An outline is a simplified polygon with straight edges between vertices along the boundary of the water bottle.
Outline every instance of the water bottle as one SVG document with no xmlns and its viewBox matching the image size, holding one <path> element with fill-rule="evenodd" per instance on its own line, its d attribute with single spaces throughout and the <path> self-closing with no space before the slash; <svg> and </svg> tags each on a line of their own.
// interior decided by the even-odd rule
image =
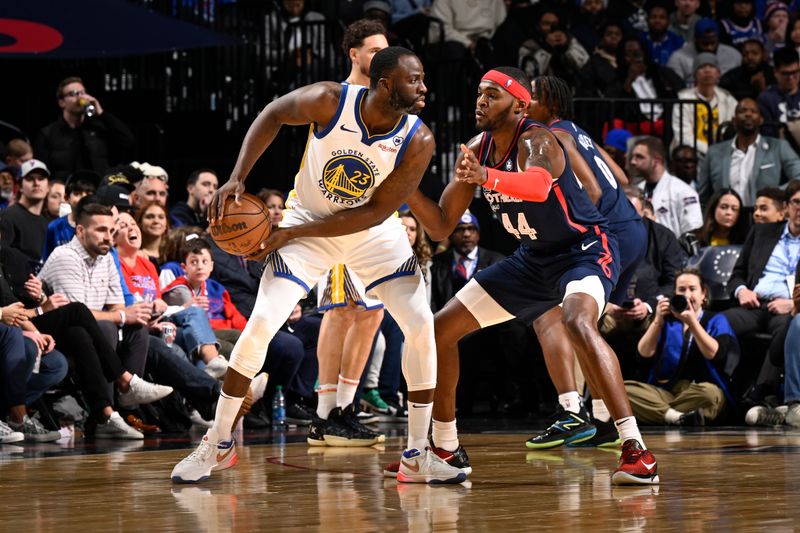
<svg viewBox="0 0 800 533">
<path fill-rule="evenodd" d="M 89 118 L 93 117 L 96 113 L 96 106 L 87 99 L 82 98 L 78 101 L 84 108 L 85 117 Z"/>
<path fill-rule="evenodd" d="M 286 412 L 285 399 L 281 385 L 278 385 L 272 401 L 272 426 L 276 429 L 284 429 L 286 426 Z"/>
</svg>

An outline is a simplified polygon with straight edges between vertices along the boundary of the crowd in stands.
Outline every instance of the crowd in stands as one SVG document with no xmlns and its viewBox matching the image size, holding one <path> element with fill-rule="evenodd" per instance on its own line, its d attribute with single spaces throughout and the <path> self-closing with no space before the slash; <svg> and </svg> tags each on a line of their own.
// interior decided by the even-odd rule
<svg viewBox="0 0 800 533">
<path fill-rule="evenodd" d="M 794 2 L 743 0 L 729 2 L 614 0 L 523 1 L 515 0 L 369 0 L 339 3 L 343 24 L 365 15 L 386 25 L 390 42 L 436 49 L 440 58 L 480 70 L 497 64 L 516 65 L 532 75 L 554 75 L 567 79 L 578 97 L 645 100 L 620 106 L 619 119 L 603 125 L 602 145 L 629 174 L 626 194 L 646 224 L 648 248 L 621 306 L 608 304 L 600 329 L 618 355 L 636 416 L 651 424 L 751 423 L 800 425 L 800 10 Z M 53 441 L 61 435 L 44 412 L 52 412 L 55 398 L 71 394 L 85 411 L 74 420 L 95 438 L 141 439 L 146 433 L 208 426 L 232 348 L 252 312 L 263 265 L 221 251 L 206 232 L 208 204 L 224 175 L 202 167 L 185 176 L 170 175 L 159 163 L 136 163 L 133 132 L 106 109 L 79 77 L 68 77 L 56 87 L 57 120 L 50 125 L 29 125 L 32 139 L 6 139 L 0 173 L 0 440 Z M 458 394 L 459 413 L 471 413 L 478 400 L 489 399 L 494 411 L 525 414 L 554 399 L 534 391 L 545 377 L 532 361 L 537 349 L 531 326 L 514 321 L 481 331 L 461 342 L 462 376 Z M 267 427 L 269 400 L 279 385 L 287 396 L 287 420 L 306 425 L 313 419 L 320 317 L 312 295 L 295 311 L 270 344 L 263 370 L 251 384 L 245 427 Z M 431 243 L 411 212 L 400 213 L 426 279 L 432 310 L 439 310 L 480 269 L 504 259 L 496 243 L 481 240 L 481 221 L 468 211 L 447 241 Z M 362 406 L 383 414 L 403 418 L 402 336 L 388 311 L 383 318 L 361 385 Z M 321 3 L 281 0 L 265 24 L 286 33 L 272 49 L 293 73 L 338 51 L 308 47 L 326 39 L 301 32 L 303 21 L 317 22 L 331 16 Z M 261 189 L 273 226 L 279 225 L 286 191 Z M 187 200 L 169 202 L 173 191 L 185 191 Z M 253 176 L 249 183 L 261 186 L 268 176 Z"/>
</svg>

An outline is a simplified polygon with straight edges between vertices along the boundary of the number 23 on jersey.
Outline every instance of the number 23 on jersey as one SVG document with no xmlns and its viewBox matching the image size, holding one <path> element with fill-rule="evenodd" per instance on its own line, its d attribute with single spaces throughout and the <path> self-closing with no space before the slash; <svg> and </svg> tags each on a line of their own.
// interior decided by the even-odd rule
<svg viewBox="0 0 800 533">
<path fill-rule="evenodd" d="M 535 229 L 529 226 L 524 213 L 518 213 L 517 218 L 517 227 L 515 228 L 510 219 L 507 213 L 502 213 L 501 216 L 502 223 L 505 229 L 510 233 L 514 235 L 517 239 L 521 239 L 522 234 L 526 236 L 532 240 L 536 240 L 537 236 L 537 233 Z"/>
</svg>

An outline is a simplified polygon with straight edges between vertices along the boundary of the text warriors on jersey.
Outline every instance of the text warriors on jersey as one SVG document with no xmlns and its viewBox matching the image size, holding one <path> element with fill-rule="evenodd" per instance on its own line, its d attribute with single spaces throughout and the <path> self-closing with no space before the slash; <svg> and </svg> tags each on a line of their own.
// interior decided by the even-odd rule
<svg viewBox="0 0 800 533">
<path fill-rule="evenodd" d="M 377 165 L 361 151 L 353 149 L 340 149 L 331 151 L 331 158 L 324 166 L 318 184 L 325 198 L 330 202 L 348 207 L 354 207 L 364 202 L 369 198 L 371 189 L 380 178 L 380 171 Z"/>
</svg>

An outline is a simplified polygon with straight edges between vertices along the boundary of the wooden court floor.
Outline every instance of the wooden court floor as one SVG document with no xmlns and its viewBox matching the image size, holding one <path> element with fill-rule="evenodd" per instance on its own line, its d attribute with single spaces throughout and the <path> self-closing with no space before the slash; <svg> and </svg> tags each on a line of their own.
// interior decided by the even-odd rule
<svg viewBox="0 0 800 533">
<path fill-rule="evenodd" d="M 249 532 L 278 530 L 323 532 L 378 531 L 792 531 L 800 529 L 800 432 L 772 430 L 723 430 L 687 433 L 676 430 L 645 434 L 646 443 L 657 455 L 662 483 L 657 487 L 612 487 L 609 481 L 618 452 L 593 449 L 559 449 L 533 452 L 523 448 L 527 433 L 478 434 L 462 436 L 475 472 L 464 485 L 436 487 L 404 484 L 382 477 L 382 465 L 398 458 L 404 440 L 394 436 L 381 448 L 311 448 L 303 443 L 276 445 L 243 443 L 238 449 L 240 461 L 236 468 L 215 474 L 210 481 L 200 485 L 175 485 L 168 479 L 172 467 L 188 450 L 120 451 L 88 455 L 21 458 L 10 445 L 0 446 L 0 532 L 133 531 Z"/>
</svg>

